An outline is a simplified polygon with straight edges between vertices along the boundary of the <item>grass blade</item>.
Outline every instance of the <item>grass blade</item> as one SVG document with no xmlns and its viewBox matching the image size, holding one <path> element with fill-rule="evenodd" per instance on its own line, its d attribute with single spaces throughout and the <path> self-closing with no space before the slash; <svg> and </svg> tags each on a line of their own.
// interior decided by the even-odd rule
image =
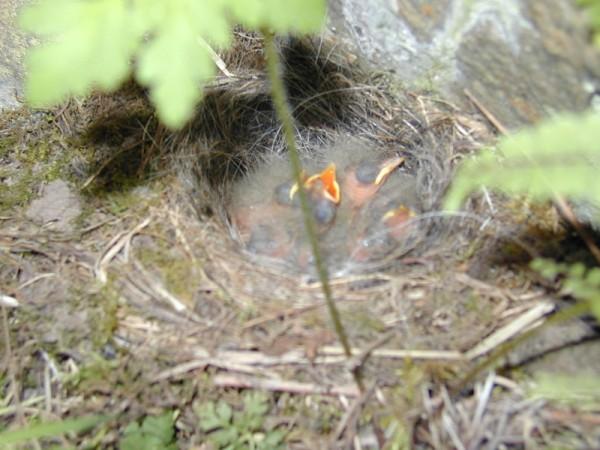
<svg viewBox="0 0 600 450">
<path fill-rule="evenodd" d="M 96 415 L 94 416 L 85 416 L 80 418 L 63 420 L 29 425 L 18 430 L 6 431 L 0 433 L 0 447 L 4 445 L 20 443 L 32 439 L 45 438 L 59 435 L 70 432 L 79 432 L 84 431 L 108 420 L 109 416 Z"/>
</svg>

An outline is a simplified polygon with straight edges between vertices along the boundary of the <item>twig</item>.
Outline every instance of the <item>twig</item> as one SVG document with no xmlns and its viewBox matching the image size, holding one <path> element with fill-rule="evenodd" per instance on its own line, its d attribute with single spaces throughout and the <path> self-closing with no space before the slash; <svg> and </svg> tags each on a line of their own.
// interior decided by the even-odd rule
<svg viewBox="0 0 600 450">
<path fill-rule="evenodd" d="M 333 443 L 337 442 L 342 436 L 345 429 L 349 427 L 349 425 L 357 420 L 361 410 L 375 391 L 376 385 L 374 382 L 369 388 L 358 397 L 355 400 L 345 413 L 337 427 L 333 435 L 332 442 Z"/>
<path fill-rule="evenodd" d="M 487 369 L 500 359 L 509 353 L 513 349 L 544 328 L 557 324 L 581 315 L 589 311 L 589 306 L 587 302 L 579 302 L 558 312 L 544 322 L 540 326 L 528 330 L 516 338 L 501 345 L 484 360 L 469 371 L 458 384 L 458 388 L 461 389 L 468 385 L 480 372 Z"/>
<path fill-rule="evenodd" d="M 376 341 L 363 350 L 354 357 L 350 362 L 352 371 L 361 370 L 368 358 L 372 355 L 375 350 L 383 345 L 389 341 L 395 334 L 395 332 L 388 332 L 382 336 Z"/>
<path fill-rule="evenodd" d="M 466 359 L 463 353 L 456 351 L 419 350 L 408 350 L 404 349 L 400 350 L 390 349 L 375 349 L 369 354 L 373 357 L 392 359 L 406 359 L 408 358 L 416 360 L 420 359 L 425 360 L 439 360 L 462 361 Z M 326 346 L 319 349 L 320 354 L 331 356 L 344 354 L 342 348 L 330 346 Z M 354 347 L 351 351 L 355 354 L 360 354 L 362 350 Z"/>
<path fill-rule="evenodd" d="M 266 367 L 270 367 L 290 365 L 303 365 L 334 364 L 338 364 L 344 360 L 341 356 L 331 357 L 318 357 L 311 360 L 305 356 L 303 352 L 299 351 L 290 351 L 282 355 L 276 356 L 267 355 L 256 351 L 222 351 L 216 353 L 212 358 L 224 360 L 235 360 L 239 363 L 249 365 Z M 202 349 L 198 355 L 202 358 L 206 358 L 206 352 Z"/>
<path fill-rule="evenodd" d="M 233 361 L 237 364 L 245 366 L 264 367 L 270 367 L 296 365 L 320 365 L 339 364 L 345 360 L 343 348 L 326 346 L 319 349 L 319 354 L 314 358 L 308 358 L 302 351 L 294 350 L 278 356 L 267 355 L 257 351 L 237 351 L 233 350 L 219 351 L 211 355 L 206 349 L 197 348 L 193 351 L 196 359 L 183 363 L 179 366 L 170 369 L 156 376 L 167 377 L 173 376 L 200 368 L 214 361 Z M 466 361 L 464 354 L 456 351 L 401 350 L 385 349 L 376 349 L 369 353 L 371 357 L 398 360 L 410 359 L 417 360 L 433 360 Z M 364 350 L 356 348 L 352 351 L 359 356 Z"/>
<path fill-rule="evenodd" d="M 43 381 L 44 386 L 45 408 L 45 412 L 49 415 L 52 411 L 52 387 L 50 375 L 50 368 L 47 362 L 43 371 L 44 383 Z"/>
<path fill-rule="evenodd" d="M 229 78 L 234 77 L 232 73 L 227 70 L 226 64 L 223 60 L 205 40 L 198 36 L 198 41 L 200 45 L 206 49 L 213 60 L 215 64 L 222 73 Z"/>
<path fill-rule="evenodd" d="M 4 307 L 15 308 L 20 306 L 19 301 L 15 298 L 11 296 L 0 294 L 0 307 Z"/>
<path fill-rule="evenodd" d="M 7 312 L 5 307 L 1 306 L 0 307 L 2 314 L 2 322 L 4 331 L 3 336 L 5 352 L 5 356 L 4 365 L 8 374 L 8 378 L 10 382 L 10 390 L 8 396 L 11 390 L 14 404 L 14 410 L 18 421 L 23 425 L 25 421 L 24 414 L 20 396 L 20 389 L 18 379 L 12 358 L 13 358 Z"/>
<path fill-rule="evenodd" d="M 469 428 L 470 429 L 468 440 L 471 444 L 468 449 L 474 448 L 473 444 L 478 442 L 479 434 L 481 433 L 482 423 L 485 411 L 490 399 L 495 382 L 495 372 L 490 372 L 484 384 L 482 391 L 478 397 L 478 403 Z"/>
<path fill-rule="evenodd" d="M 188 312 L 188 308 L 185 304 L 169 291 L 154 277 L 146 270 L 140 262 L 136 260 L 134 263 L 134 268 L 142 274 L 145 279 L 146 287 L 148 287 L 155 296 L 169 304 L 177 313 Z"/>
<path fill-rule="evenodd" d="M 504 135 L 508 134 L 509 130 L 486 108 L 468 89 L 464 89 L 464 93 L 467 97 L 480 111 L 486 118 L 500 133 Z"/>
<path fill-rule="evenodd" d="M 151 382 L 156 382 L 178 376 L 188 372 L 203 369 L 208 365 L 207 361 L 202 359 L 203 360 L 197 360 L 191 361 L 181 364 L 169 369 L 163 371 L 151 378 Z"/>
<path fill-rule="evenodd" d="M 506 292 L 498 287 L 484 282 L 480 280 L 475 279 L 464 273 L 455 273 L 455 279 L 459 282 L 465 285 L 478 290 L 485 291 L 489 295 L 500 299 L 505 301 L 514 300 L 514 298 L 511 294 Z"/>
<path fill-rule="evenodd" d="M 5 352 L 5 358 L 4 356 L 3 366 L 10 372 L 8 369 L 10 368 L 10 359 L 12 356 L 8 319 L 5 307 L 1 304 L 0 309 L 2 310 L 3 332 L 3 336 Z"/>
<path fill-rule="evenodd" d="M 243 325 L 241 329 L 246 330 L 263 324 L 272 321 L 282 319 L 288 319 L 295 316 L 319 307 L 324 306 L 321 302 L 320 304 L 309 305 L 307 306 L 301 307 L 265 314 L 254 319 L 250 320 Z"/>
<path fill-rule="evenodd" d="M 256 367 L 234 361 L 227 360 L 218 356 L 217 358 L 208 358 L 187 362 L 161 372 L 152 378 L 151 381 L 155 382 L 171 378 L 192 371 L 203 369 L 209 366 L 233 372 L 237 372 L 255 375 L 268 375 L 275 379 L 278 376 L 274 373 L 269 372 L 261 367 Z"/>
<path fill-rule="evenodd" d="M 342 396 L 353 397 L 358 397 L 361 393 L 359 389 L 353 385 L 349 385 L 325 386 L 321 384 L 318 385 L 310 383 L 272 379 L 267 379 L 252 377 L 243 377 L 238 375 L 224 374 L 217 374 L 213 379 L 214 385 L 218 387 L 231 387 L 286 392 L 295 394 L 306 395 Z"/>
<path fill-rule="evenodd" d="M 18 407 L 20 407 L 24 410 L 26 410 L 30 407 L 42 402 L 45 400 L 45 396 L 39 395 L 41 396 L 32 397 L 25 400 L 19 405 L 8 406 L 0 409 L 0 417 L 5 416 L 11 415 L 15 413 Z"/>
<path fill-rule="evenodd" d="M 467 359 L 472 360 L 487 353 L 526 329 L 543 317 L 550 313 L 554 309 L 554 305 L 550 302 L 542 302 L 532 308 L 517 318 L 512 320 L 505 326 L 497 330 L 480 343 L 466 353 Z"/>
<path fill-rule="evenodd" d="M 107 281 L 106 267 L 119 252 L 123 249 L 127 249 L 132 238 L 150 223 L 151 219 L 152 218 L 148 217 L 130 231 L 117 234 L 109 243 L 96 262 L 94 266 L 94 273 L 96 278 L 104 285 Z"/>
<path fill-rule="evenodd" d="M 43 273 L 36 276 L 24 282 L 20 285 L 18 286 L 17 290 L 21 290 L 30 285 L 40 280 L 57 276 L 57 274 L 52 272 L 48 273 Z"/>
</svg>

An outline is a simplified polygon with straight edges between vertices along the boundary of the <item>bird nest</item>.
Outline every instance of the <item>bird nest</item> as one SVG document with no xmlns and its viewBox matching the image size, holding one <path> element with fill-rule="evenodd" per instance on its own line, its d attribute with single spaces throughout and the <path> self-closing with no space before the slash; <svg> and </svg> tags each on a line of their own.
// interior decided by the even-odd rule
<svg viewBox="0 0 600 450">
<path fill-rule="evenodd" d="M 440 211 L 442 197 L 451 179 L 455 163 L 493 137 L 477 114 L 466 114 L 430 93 L 401 90 L 393 79 L 366 73 L 347 55 L 325 51 L 326 45 L 305 40 L 292 40 L 281 43 L 286 85 L 296 124 L 296 137 L 303 162 L 316 173 L 330 162 L 331 155 L 359 146 L 369 148 L 369 154 L 400 155 L 405 163 L 391 176 L 411 175 L 419 205 L 413 220 L 418 232 L 376 257 L 360 263 L 327 259 L 333 293 L 351 342 L 364 363 L 365 378 L 375 380 L 379 388 L 396 386 L 398 369 L 407 360 L 424 361 L 428 367 L 452 367 L 458 371 L 544 316 L 553 308 L 539 301 L 542 294 L 517 281 L 510 270 L 496 272 L 499 282 L 480 281 L 469 275 L 471 261 L 479 274 L 499 270 L 488 254 L 510 241 L 511 222 L 503 229 L 487 220 L 495 202 L 489 197 L 472 202 L 468 211 L 453 215 Z M 154 375 L 156 380 L 172 379 L 197 368 L 215 367 L 219 373 L 212 379 L 217 386 L 261 389 L 307 394 L 358 396 L 329 323 L 320 286 L 311 270 L 257 253 L 242 235 L 234 216 L 240 207 L 270 203 L 276 183 L 288 181 L 286 147 L 281 128 L 273 110 L 262 68 L 246 73 L 237 66 L 236 77 L 221 76 L 209 87 L 197 118 L 185 131 L 163 139 L 178 176 L 158 222 L 169 225 L 174 260 L 187 260 L 195 272 L 190 278 L 196 287 L 187 302 L 172 296 L 159 284 L 141 297 L 140 285 L 150 286 L 156 274 L 136 263 L 125 271 L 135 276 L 125 283 L 125 296 L 142 311 L 164 319 L 158 328 L 133 315 L 121 321 L 123 335 L 132 346 L 151 340 L 167 350 L 174 366 Z M 261 48 L 252 46 L 254 36 L 242 36 L 245 59 L 260 60 Z M 223 59 L 231 69 L 233 54 Z M 326 248 L 327 232 L 319 242 Z M 431 444 L 443 449 L 448 442 Z M 261 218 L 271 214 L 261 210 Z"/>
<path fill-rule="evenodd" d="M 318 233 L 330 274 L 335 278 L 347 275 L 361 275 L 396 266 L 400 257 L 419 255 L 444 241 L 440 238 L 449 228 L 448 214 L 439 214 L 441 198 L 451 178 L 453 160 L 472 149 L 487 131 L 484 125 L 466 116 L 457 116 L 451 106 L 426 95 L 407 92 L 392 93 L 393 81 L 382 76 L 374 78 L 346 60 L 351 57 L 327 52 L 309 41 L 293 40 L 282 43 L 283 71 L 296 126 L 296 138 L 309 182 L 333 162 L 341 187 L 341 201 L 327 224 L 319 224 Z M 239 245 L 245 259 L 250 259 L 262 266 L 275 266 L 275 271 L 312 276 L 302 218 L 298 206 L 285 209 L 273 198 L 275 191 L 291 182 L 287 150 L 280 125 L 272 108 L 265 80 L 260 75 L 249 75 L 236 80 L 217 81 L 210 90 L 196 123 L 173 141 L 182 176 L 197 212 L 211 211 L 219 218 Z M 356 165 L 364 160 L 376 162 L 386 155 L 400 161 L 377 187 L 378 191 L 360 205 L 354 202 L 348 184 Z M 398 210 L 404 207 L 411 219 L 395 227 L 395 231 L 405 231 L 406 236 L 383 243 L 388 233 L 377 228 L 377 219 L 381 222 L 391 204 Z M 469 125 L 456 126 L 461 118 Z M 401 197 L 408 197 L 404 206 Z"/>
<path fill-rule="evenodd" d="M 329 322 L 321 289 L 309 264 L 307 268 L 253 251 L 234 216 L 247 200 L 274 195 L 265 179 L 289 180 L 285 142 L 270 99 L 260 38 L 238 31 L 234 48 L 217 61 L 224 71 L 208 85 L 196 118 L 183 130 L 173 134 L 158 124 L 140 88 L 131 85 L 113 95 L 97 95 L 83 103 L 72 102 L 54 113 L 54 124 L 72 147 L 93 146 L 87 162 L 74 157 L 69 166 L 94 207 L 68 252 L 70 263 L 51 257 L 58 277 L 23 285 L 19 295 L 40 296 L 42 284 L 57 283 L 62 293 L 74 288 L 110 296 L 113 343 L 139 358 L 160 361 L 144 376 L 151 385 L 182 379 L 191 371 L 214 369 L 212 381 L 217 387 L 249 387 L 302 394 L 359 396 Z M 557 229 L 556 218 L 531 220 L 530 205 L 508 205 L 487 194 L 471 200 L 466 210 L 456 215 L 439 210 L 456 162 L 494 138 L 485 121 L 475 112 L 465 112 L 430 93 L 406 90 L 394 78 L 364 70 L 351 54 L 332 49 L 326 42 L 302 39 L 280 41 L 284 77 L 294 117 L 299 150 L 307 166 L 317 174 L 333 157 L 342 162 L 344 148 L 366 148 L 368 155 L 391 155 L 402 159 L 385 182 L 394 187 L 395 177 L 409 176 L 418 202 L 409 221 L 414 231 L 375 256 L 356 262 L 347 251 L 342 262 L 329 257 L 332 293 L 366 379 L 372 380 L 378 402 L 389 405 L 382 390 L 398 387 L 398 370 L 407 370 L 407 361 L 423 362 L 423 378 L 443 382 L 547 314 L 553 306 L 539 300 L 545 294 L 499 261 L 526 262 L 535 243 L 518 235 L 533 228 L 541 240 Z M 28 248 L 49 255 L 64 253 L 64 239 L 40 229 L 28 237 Z M 459 438 L 454 431 L 435 435 L 435 408 L 427 403 L 430 422 L 420 425 L 421 440 L 438 449 Z M 459 422 L 446 393 L 436 408 L 447 406 L 449 417 Z M 339 438 L 357 423 L 350 415 L 338 432 Z M 319 240 L 330 254 L 344 253 L 327 247 L 330 235 L 325 232 Z M 465 436 L 482 437 L 463 424 Z M 88 288 L 94 278 L 103 288 Z M 520 216 L 528 216 L 527 226 L 519 222 Z M 393 199 L 397 189 L 384 194 Z M 432 390 L 422 398 L 431 400 Z"/>
</svg>

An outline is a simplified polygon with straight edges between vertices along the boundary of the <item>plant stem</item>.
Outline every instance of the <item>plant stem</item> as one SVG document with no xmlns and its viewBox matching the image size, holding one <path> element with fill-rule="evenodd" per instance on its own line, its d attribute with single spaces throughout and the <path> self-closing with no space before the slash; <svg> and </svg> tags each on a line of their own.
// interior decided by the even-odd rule
<svg viewBox="0 0 600 450">
<path fill-rule="evenodd" d="M 284 85 L 280 69 L 281 65 L 278 52 L 275 45 L 273 33 L 267 30 L 262 30 L 265 45 L 267 69 L 271 87 L 271 94 L 276 113 L 282 125 L 283 132 L 288 149 L 293 176 L 299 188 L 297 193 L 299 197 L 306 232 L 308 237 L 321 287 L 325 298 L 329 314 L 332 320 L 336 334 L 343 348 L 345 355 L 349 360 L 352 356 L 351 348 L 344 328 L 341 322 L 340 316 L 333 299 L 330 285 L 328 279 L 328 272 L 323 260 L 317 238 L 316 226 L 312 212 L 302 180 L 302 167 L 295 139 L 294 122 Z M 352 372 L 355 381 L 362 393 L 365 389 L 359 366 Z"/>
</svg>

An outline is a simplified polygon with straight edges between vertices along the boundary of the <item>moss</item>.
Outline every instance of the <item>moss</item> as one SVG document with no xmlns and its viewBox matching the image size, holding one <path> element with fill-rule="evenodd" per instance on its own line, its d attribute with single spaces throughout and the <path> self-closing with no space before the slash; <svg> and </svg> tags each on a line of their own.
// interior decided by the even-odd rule
<svg viewBox="0 0 600 450">
<path fill-rule="evenodd" d="M 319 400 L 319 397 L 313 397 L 310 402 L 300 399 L 292 399 L 291 411 L 295 410 L 297 415 L 302 418 L 298 428 L 292 431 L 289 436 L 290 440 L 294 440 L 295 436 L 301 437 L 306 432 L 301 428 L 305 427 L 314 432 L 321 434 L 325 434 L 331 432 L 339 421 L 342 413 L 337 405 L 324 399 Z"/>
<path fill-rule="evenodd" d="M 111 380 L 115 378 L 114 369 L 119 366 L 117 361 L 108 361 L 97 356 L 94 360 L 84 365 L 76 372 L 70 376 L 65 377 L 63 381 L 67 387 L 72 389 L 76 388 L 81 392 L 93 390 L 103 390 L 104 385 L 109 391 L 112 385 Z"/>
<path fill-rule="evenodd" d="M 16 146 L 17 142 L 17 138 L 11 135 L 0 137 L 0 159 L 7 158 Z"/>
<path fill-rule="evenodd" d="M 483 239 L 476 238 L 462 251 L 460 257 L 459 255 L 459 260 L 464 263 L 468 261 L 472 258 L 480 253 L 480 251 L 483 247 L 485 240 Z"/>
<path fill-rule="evenodd" d="M 179 256 L 172 256 L 167 248 L 166 242 L 163 248 L 155 249 L 145 248 L 138 250 L 137 256 L 146 267 L 151 267 L 159 271 L 165 284 L 166 289 L 186 304 L 191 304 L 197 277 L 196 271 L 193 265 L 187 258 L 183 258 Z"/>
<path fill-rule="evenodd" d="M 465 309 L 470 312 L 481 312 L 482 308 L 482 305 L 487 305 L 487 303 L 482 301 L 479 295 L 478 296 L 475 292 L 471 292 L 468 296 L 464 304 Z"/>
<path fill-rule="evenodd" d="M 4 179 L 11 178 L 16 176 L 16 180 L 9 185 L 5 183 L 0 184 L 0 212 L 4 213 L 9 212 L 18 206 L 26 204 L 32 197 L 34 192 L 34 187 L 37 181 L 31 168 L 25 168 L 17 172 L 6 169 L 0 169 L 0 179 Z"/>
<path fill-rule="evenodd" d="M 0 140 L 0 159 L 6 159 L 7 161 L 0 170 L 0 212 L 6 212 L 28 203 L 33 197 L 39 185 L 43 182 L 51 181 L 62 176 L 71 156 L 68 151 L 60 151 L 58 142 L 60 138 L 56 132 L 52 132 L 48 135 L 44 135 L 43 130 L 38 138 L 29 141 L 18 135 L 18 130 Z"/>
<path fill-rule="evenodd" d="M 144 211 L 149 206 L 144 200 L 146 199 L 141 199 L 137 192 L 130 190 L 125 191 L 116 191 L 108 193 L 106 195 L 103 203 L 110 213 L 114 215 L 121 215 L 126 212 L 130 214 L 138 214 Z"/>
<path fill-rule="evenodd" d="M 328 321 L 329 317 L 328 315 L 322 315 L 322 311 L 318 311 L 314 310 L 304 315 L 304 323 L 307 328 L 309 327 L 320 328 L 324 328 L 328 327 L 329 323 Z"/>
<path fill-rule="evenodd" d="M 79 215 L 73 222 L 76 229 L 81 229 L 85 227 L 90 224 L 90 221 L 94 220 L 94 216 L 98 210 L 99 204 L 92 198 L 87 198 L 81 205 L 81 211 Z"/>
<path fill-rule="evenodd" d="M 109 281 L 97 294 L 93 296 L 92 300 L 97 308 L 91 316 L 90 326 L 92 333 L 92 342 L 96 348 L 100 348 L 111 341 L 118 326 L 118 315 L 117 317 L 119 298 L 119 294 Z"/>
<path fill-rule="evenodd" d="M 119 142 L 107 150 L 104 142 L 98 142 L 91 138 L 72 137 L 62 134 L 53 112 L 34 113 L 25 108 L 17 111 L 11 111 L 0 114 L 0 125 L 3 129 L 3 134 L 0 139 L 0 212 L 4 213 L 26 205 L 37 191 L 40 184 L 59 178 L 79 183 L 86 173 L 75 173 L 71 165 L 72 161 L 83 161 L 85 169 L 93 173 L 97 170 L 94 165 L 102 167 L 107 159 L 110 163 L 98 175 L 98 182 L 92 195 L 103 198 L 109 191 L 113 194 L 107 198 L 109 205 L 115 213 L 121 213 L 129 208 L 140 205 L 139 197 L 129 195 L 133 187 L 137 186 L 147 173 L 139 173 L 143 154 L 140 148 L 119 154 Z"/>
<path fill-rule="evenodd" d="M 367 307 L 342 313 L 343 315 L 343 322 L 352 324 L 353 332 L 360 333 L 383 332 L 386 330 L 386 326 L 384 322 L 373 314 Z"/>
</svg>

